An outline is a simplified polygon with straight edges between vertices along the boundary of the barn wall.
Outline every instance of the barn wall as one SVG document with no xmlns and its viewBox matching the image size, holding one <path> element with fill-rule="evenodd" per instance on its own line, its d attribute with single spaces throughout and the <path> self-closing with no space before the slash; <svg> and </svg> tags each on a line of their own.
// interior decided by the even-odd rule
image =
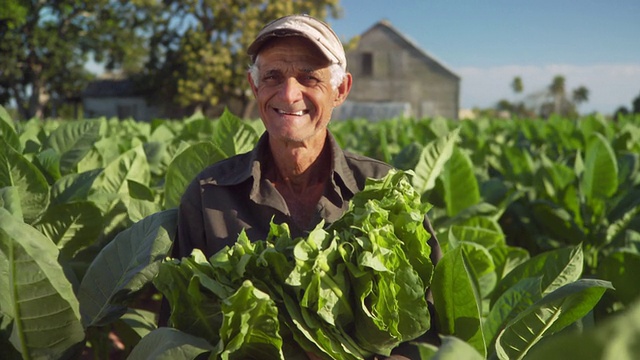
<svg viewBox="0 0 640 360">
<path fill-rule="evenodd" d="M 411 104 L 411 115 L 420 118 L 424 117 L 443 116 L 449 118 L 457 118 L 459 106 L 459 78 L 435 60 L 431 58 L 401 37 L 389 27 L 377 25 L 362 35 L 357 48 L 347 54 L 348 69 L 353 75 L 354 79 L 352 91 L 349 96 L 349 100 L 359 102 L 407 102 Z M 368 57 L 372 57 L 371 72 L 367 73 Z"/>
</svg>

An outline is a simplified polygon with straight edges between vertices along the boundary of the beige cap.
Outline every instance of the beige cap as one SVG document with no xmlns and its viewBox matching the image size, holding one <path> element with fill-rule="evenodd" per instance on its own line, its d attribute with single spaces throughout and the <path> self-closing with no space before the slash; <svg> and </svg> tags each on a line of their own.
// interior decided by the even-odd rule
<svg viewBox="0 0 640 360">
<path fill-rule="evenodd" d="M 270 22 L 260 31 L 256 38 L 249 47 L 247 51 L 253 63 L 263 44 L 272 37 L 301 36 L 311 40 L 332 63 L 338 64 L 346 71 L 346 58 L 343 46 L 340 40 L 336 34 L 326 23 L 308 15 L 289 15 Z"/>
</svg>

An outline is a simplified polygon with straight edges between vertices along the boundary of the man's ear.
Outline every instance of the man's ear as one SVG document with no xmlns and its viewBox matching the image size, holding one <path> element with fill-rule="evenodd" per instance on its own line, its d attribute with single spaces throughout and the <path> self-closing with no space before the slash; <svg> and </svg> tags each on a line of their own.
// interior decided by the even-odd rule
<svg viewBox="0 0 640 360">
<path fill-rule="evenodd" d="M 333 103 L 334 107 L 341 105 L 346 99 L 351 89 L 352 85 L 352 75 L 347 72 L 342 82 L 338 87 L 336 92 L 336 96 Z"/>
</svg>

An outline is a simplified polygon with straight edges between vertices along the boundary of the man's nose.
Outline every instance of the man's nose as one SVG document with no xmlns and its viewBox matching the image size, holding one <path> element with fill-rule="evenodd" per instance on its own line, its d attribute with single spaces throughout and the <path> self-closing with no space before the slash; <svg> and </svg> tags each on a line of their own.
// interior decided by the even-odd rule
<svg viewBox="0 0 640 360">
<path fill-rule="evenodd" d="M 302 99 L 302 86 L 295 77 L 288 77 L 283 83 L 280 90 L 281 95 L 284 99 L 290 103 L 292 103 Z"/>
</svg>

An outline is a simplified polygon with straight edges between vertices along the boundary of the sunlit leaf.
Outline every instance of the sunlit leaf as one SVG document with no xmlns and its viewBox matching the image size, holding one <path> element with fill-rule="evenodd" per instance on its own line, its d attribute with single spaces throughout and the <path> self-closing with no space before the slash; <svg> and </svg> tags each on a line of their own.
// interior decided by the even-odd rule
<svg viewBox="0 0 640 360">
<path fill-rule="evenodd" d="M 193 360 L 197 358 L 202 354 L 213 350 L 215 347 L 203 339 L 180 331 L 172 328 L 162 327 L 153 331 L 143 338 L 133 350 L 127 359 L 134 360 L 145 360 L 149 359 L 166 360 Z"/>
<path fill-rule="evenodd" d="M 596 133 L 589 141 L 587 145 L 585 157 L 585 168 L 581 180 L 581 189 L 587 201 L 590 202 L 597 198 L 606 198 L 612 196 L 618 188 L 618 168 L 616 158 L 609 142 L 603 135 Z"/>
<path fill-rule="evenodd" d="M 90 266 L 81 283 L 78 294 L 83 323 L 85 327 L 107 323 L 119 317 L 126 311 L 126 306 L 122 302 L 151 281 L 157 272 L 160 261 L 166 256 L 175 233 L 177 216 L 177 209 L 171 209 L 153 215 L 146 218 L 120 233 L 106 246 L 101 251 Z"/>
<path fill-rule="evenodd" d="M 412 179 L 414 187 L 422 194 L 430 190 L 435 186 L 435 182 L 442 172 L 445 165 L 450 158 L 452 154 L 455 144 L 458 140 L 459 129 L 454 129 L 448 136 L 440 138 L 429 143 L 423 148 L 419 161 L 414 170 L 416 174 Z"/>
<path fill-rule="evenodd" d="M 487 352 L 481 324 L 481 300 L 477 285 L 472 277 L 470 267 L 461 247 L 456 247 L 445 254 L 436 266 L 431 286 L 434 298 L 434 302 L 440 325 L 440 332 L 445 335 L 453 335 L 471 344 L 476 351 L 485 356 Z"/>
<path fill-rule="evenodd" d="M 541 276 L 541 290 L 544 295 L 562 286 L 577 280 L 582 274 L 584 264 L 582 246 L 575 247 L 568 247 L 542 253 L 535 256 L 519 265 L 505 276 L 497 285 L 492 296 L 492 304 L 508 289 L 519 281 L 524 278 Z"/>
<path fill-rule="evenodd" d="M 101 122 L 97 120 L 85 120 L 81 121 L 71 121 L 62 123 L 51 133 L 44 146 L 52 149 L 59 153 L 61 157 L 60 162 L 60 170 L 62 174 L 67 174 L 71 172 L 76 172 L 76 166 L 81 159 L 90 151 L 93 145 L 100 137 L 100 132 Z"/>
<path fill-rule="evenodd" d="M 217 146 L 210 142 L 200 142 L 189 147 L 174 158 L 167 170 L 165 186 L 165 199 L 164 208 L 167 209 L 178 206 L 181 197 L 188 185 L 203 169 L 212 164 L 226 158 L 224 152 Z"/>
<path fill-rule="evenodd" d="M 26 223 L 32 223 L 47 208 L 49 201 L 49 186 L 41 171 L 23 156 L 7 145 L 3 138 L 0 138 L 0 146 L 6 150 L 0 152 L 0 188 L 8 186 L 15 186 L 18 190 L 21 203 L 22 212 Z"/>
<path fill-rule="evenodd" d="M 522 359 L 532 347 L 544 337 L 555 333 L 581 318 L 592 310 L 606 290 L 612 288 L 610 283 L 605 281 L 592 279 L 581 279 L 556 289 L 532 305 L 507 324 L 504 330 L 500 332 L 496 340 L 496 352 L 499 358 L 505 360 Z"/>
<path fill-rule="evenodd" d="M 84 340 L 85 335 L 80 322 L 79 304 L 74 293 L 73 288 L 60 264 L 55 261 L 58 257 L 58 250 L 52 242 L 34 228 L 24 223 L 4 209 L 0 207 L 0 294 L 0 308 L 4 317 L 13 321 L 11 340 L 14 347 L 22 353 L 23 358 L 61 358 L 70 348 Z"/>
</svg>

